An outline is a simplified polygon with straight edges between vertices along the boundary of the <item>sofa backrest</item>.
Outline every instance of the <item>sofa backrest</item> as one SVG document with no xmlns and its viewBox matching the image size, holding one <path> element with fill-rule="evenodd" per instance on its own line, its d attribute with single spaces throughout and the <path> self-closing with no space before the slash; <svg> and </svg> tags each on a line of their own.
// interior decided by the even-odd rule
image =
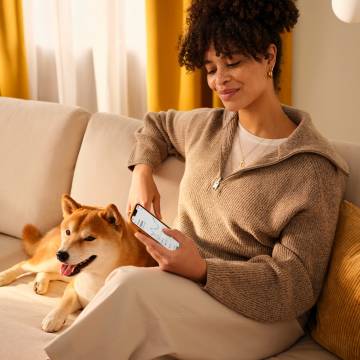
<svg viewBox="0 0 360 360">
<path fill-rule="evenodd" d="M 69 192 L 77 157 L 90 115 L 89 113 L 79 108 L 71 107 L 53 103 L 0 97 L 0 232 L 20 238 L 24 224 L 31 223 L 37 226 L 43 232 L 58 224 L 62 218 L 60 202 L 61 194 Z"/>
<path fill-rule="evenodd" d="M 133 145 L 135 141 L 134 131 L 142 125 L 141 120 L 104 113 L 96 113 L 91 118 L 87 128 L 77 162 L 72 185 L 71 196 L 81 204 L 103 206 L 113 203 L 117 206 L 122 215 L 126 217 L 126 207 L 131 179 L 131 172 L 127 167 L 127 162 Z M 154 174 L 155 181 L 159 189 L 161 197 L 161 209 L 164 222 L 171 226 L 177 212 L 178 188 L 184 169 L 184 163 L 174 157 L 170 157 L 160 166 L 156 170 Z"/>
<path fill-rule="evenodd" d="M 339 141 L 332 141 L 332 143 L 335 147 L 341 156 L 345 159 L 348 164 L 350 168 L 350 175 L 348 181 L 345 195 L 345 199 L 359 206 L 360 206 L 360 144 L 351 143 L 347 142 Z"/>
</svg>

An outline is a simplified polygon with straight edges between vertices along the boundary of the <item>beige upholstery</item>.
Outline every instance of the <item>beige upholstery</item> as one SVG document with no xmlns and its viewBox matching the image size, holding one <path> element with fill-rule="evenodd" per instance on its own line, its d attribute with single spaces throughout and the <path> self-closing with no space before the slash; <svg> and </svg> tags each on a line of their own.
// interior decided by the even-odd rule
<svg viewBox="0 0 360 360">
<path fill-rule="evenodd" d="M 333 141 L 332 143 L 340 154 L 347 162 L 350 168 L 350 174 L 345 195 L 345 199 L 352 202 L 358 206 L 360 206 L 360 144 L 355 144 L 346 142 L 338 141 Z"/>
<path fill-rule="evenodd" d="M 26 256 L 23 250 L 20 240 L 11 236 L 0 234 L 0 244 L 1 248 L 0 253 L 0 272 L 23 260 L 27 257 Z"/>
<path fill-rule="evenodd" d="M 0 152 L 1 156 L 0 203 L 0 232 L 19 237 L 24 223 L 32 223 L 38 226 L 43 231 L 55 225 L 61 218 L 60 197 L 62 193 L 69 192 L 74 168 L 77 156 L 90 114 L 80 109 L 52 103 L 21 100 L 8 98 L 1 98 L 0 105 Z"/>
<path fill-rule="evenodd" d="M 34 222 L 44 229 L 48 229 L 60 220 L 60 206 L 59 197 L 62 192 L 69 191 L 73 169 L 76 164 L 71 193 L 79 202 L 97 205 L 116 203 L 124 215 L 131 175 L 126 165 L 128 156 L 134 139 L 133 133 L 142 121 L 101 113 L 93 115 L 89 123 L 79 155 L 78 152 L 89 114 L 79 109 L 55 104 L 0 98 L 0 153 L 2 154 L 0 166 L 0 231 L 17 236 L 25 222 Z M 65 284 L 58 282 L 51 284 L 50 292 L 44 296 L 35 294 L 32 289 L 33 276 L 25 276 L 9 286 L 0 287 L 1 344 L 0 349 L 0 359 L 35 360 L 46 359 L 46 355 L 42 350 L 43 346 L 56 335 L 43 332 L 40 328 L 41 321 L 47 312 L 53 307 Z M 183 172 L 183 163 L 172 157 L 156 170 L 156 180 L 162 197 L 161 202 L 164 219 L 170 226 L 176 214 L 179 182 Z M 360 205 L 360 145 L 335 142 L 337 148 L 350 165 L 351 173 L 346 195 L 348 200 Z M 321 348 L 309 336 L 305 336 L 289 350 L 272 358 L 278 360 L 333 360 L 337 358 Z M 21 247 L 20 240 L 10 236 L 0 235 L 0 269 L 4 269 L 26 257 Z M 71 317 L 66 324 L 71 323 L 75 317 Z"/>
<path fill-rule="evenodd" d="M 276 356 L 266 359 L 269 360 L 341 360 L 337 356 L 329 352 L 324 349 L 312 339 L 309 335 L 306 335 L 300 339 L 292 348 Z"/>
</svg>

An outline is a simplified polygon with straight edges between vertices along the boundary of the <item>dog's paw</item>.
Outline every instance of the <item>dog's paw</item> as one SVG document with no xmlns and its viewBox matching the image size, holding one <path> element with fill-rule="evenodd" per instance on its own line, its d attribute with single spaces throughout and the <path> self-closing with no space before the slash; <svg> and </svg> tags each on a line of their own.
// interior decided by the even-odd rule
<svg viewBox="0 0 360 360">
<path fill-rule="evenodd" d="M 41 295 L 45 294 L 48 290 L 49 282 L 45 281 L 39 281 L 35 280 L 34 283 L 33 288 L 35 292 L 36 293 L 40 295 Z"/>
<path fill-rule="evenodd" d="M 10 274 L 5 271 L 1 272 L 0 273 L 0 286 L 4 286 L 9 284 L 14 281 L 14 277 L 10 275 Z"/>
<path fill-rule="evenodd" d="M 66 316 L 65 316 L 58 311 L 58 310 L 55 309 L 48 313 L 47 316 L 43 319 L 41 329 L 47 332 L 55 332 L 61 329 L 63 326 L 66 320 Z"/>
</svg>

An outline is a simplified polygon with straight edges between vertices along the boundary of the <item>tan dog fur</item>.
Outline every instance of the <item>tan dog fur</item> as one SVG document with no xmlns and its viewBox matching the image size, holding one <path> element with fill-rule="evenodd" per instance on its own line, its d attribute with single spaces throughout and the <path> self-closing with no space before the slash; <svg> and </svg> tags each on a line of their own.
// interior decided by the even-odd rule
<svg viewBox="0 0 360 360">
<path fill-rule="evenodd" d="M 33 225 L 26 225 L 23 230 L 23 243 L 26 253 L 32 257 L 0 273 L 0 286 L 9 284 L 22 274 L 31 272 L 36 274 L 34 285 L 34 291 L 38 294 L 46 294 L 51 280 L 61 280 L 69 283 L 66 288 L 62 298 L 59 303 L 44 319 L 42 323 L 42 330 L 49 332 L 55 332 L 62 328 L 69 314 L 85 307 L 104 283 L 105 279 L 112 270 L 120 266 L 128 265 L 143 266 L 156 266 L 157 264 L 147 252 L 143 244 L 133 236 L 137 229 L 129 222 L 124 220 L 115 205 L 111 204 L 105 208 L 85 206 L 79 204 L 69 196 L 63 195 L 62 202 L 63 220 L 60 225 L 52 229 L 42 237 L 39 231 Z M 77 264 L 87 259 L 92 255 L 97 255 L 96 259 L 90 263 L 77 274 L 70 277 L 61 275 L 60 271 L 62 264 L 55 255 L 59 250 L 67 252 L 70 256 L 64 263 Z M 95 240 L 86 241 L 89 236 L 95 237 Z"/>
</svg>

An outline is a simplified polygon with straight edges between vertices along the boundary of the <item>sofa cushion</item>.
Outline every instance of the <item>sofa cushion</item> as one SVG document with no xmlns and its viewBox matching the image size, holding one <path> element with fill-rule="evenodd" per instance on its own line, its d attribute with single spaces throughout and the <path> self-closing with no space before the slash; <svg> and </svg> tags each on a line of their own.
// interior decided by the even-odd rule
<svg viewBox="0 0 360 360">
<path fill-rule="evenodd" d="M 62 193 L 70 191 L 73 172 L 80 147 L 90 114 L 82 109 L 53 103 L 6 98 L 2 97 L 0 101 L 0 150 L 1 158 L 0 173 L 0 232 L 18 237 L 20 237 L 23 225 L 27 223 L 32 223 L 39 227 L 42 232 L 48 230 L 61 220 L 60 198 Z"/>
<path fill-rule="evenodd" d="M 142 125 L 142 121 L 105 113 L 97 113 L 92 116 L 86 131 L 75 170 L 71 193 L 72 197 L 82 204 L 104 206 L 110 203 L 117 205 L 121 214 L 125 216 L 129 189 L 131 181 L 131 172 L 126 165 L 135 140 L 134 133 L 136 129 Z M 154 178 L 161 196 L 161 209 L 164 222 L 171 226 L 176 214 L 179 188 L 179 184 L 184 170 L 184 163 L 174 157 L 170 157 L 159 167 L 154 171 Z"/>
<path fill-rule="evenodd" d="M 328 274 L 323 289 L 322 293 L 317 304 L 316 321 L 312 331 L 313 338 L 323 346 L 343 359 L 360 359 L 360 248 L 360 208 L 345 200 L 341 206 L 338 225 Z"/>
<path fill-rule="evenodd" d="M 289 349 L 275 356 L 265 359 L 268 360 L 339 360 L 339 358 L 326 350 L 313 340 L 309 335 L 306 335 L 301 338 Z"/>
<path fill-rule="evenodd" d="M 6 235 L 0 234 L 0 272 L 27 258 L 22 246 L 20 239 L 15 238 Z"/>
<path fill-rule="evenodd" d="M 350 176 L 348 180 L 345 194 L 344 198 L 349 201 L 350 201 L 360 207 L 360 160 L 359 156 L 360 152 L 360 144 L 353 143 L 336 140 L 333 140 L 332 143 L 341 156 L 345 159 L 349 166 L 350 170 Z"/>
</svg>

